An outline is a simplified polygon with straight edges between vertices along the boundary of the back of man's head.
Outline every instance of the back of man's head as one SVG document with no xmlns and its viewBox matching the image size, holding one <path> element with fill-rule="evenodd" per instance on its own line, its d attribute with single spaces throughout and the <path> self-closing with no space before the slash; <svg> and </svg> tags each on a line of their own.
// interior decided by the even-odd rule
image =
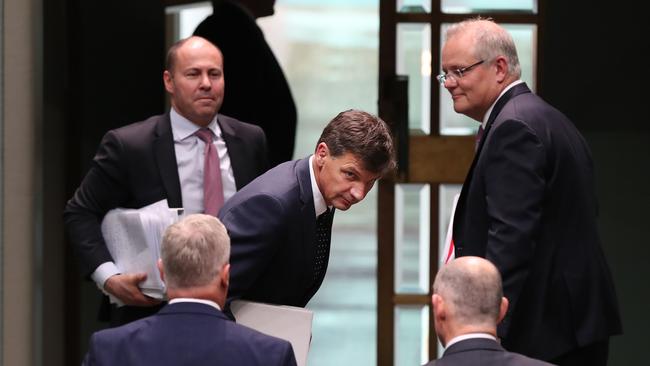
<svg viewBox="0 0 650 366">
<path fill-rule="evenodd" d="M 330 121 L 323 131 L 318 141 L 317 145 L 323 142 L 327 145 L 332 156 L 337 157 L 347 153 L 351 153 L 362 161 L 365 169 L 371 172 L 383 175 L 394 169 L 396 165 L 394 148 L 390 129 L 384 121 L 374 115 L 358 110 L 348 110 L 338 114 L 334 119 Z"/>
<path fill-rule="evenodd" d="M 205 286 L 214 281 L 229 260 L 230 252 L 230 240 L 225 227 L 216 217 L 202 214 L 192 214 L 167 228 L 163 236 L 161 248 L 161 257 L 165 281 L 168 290 L 193 288 Z"/>
<path fill-rule="evenodd" d="M 496 267 L 485 259 L 477 257 L 461 257 L 450 262 L 442 267 L 437 274 L 433 286 L 433 292 L 442 298 L 447 306 L 447 316 L 455 323 L 463 327 L 472 326 L 494 328 L 499 321 L 503 295 L 501 277 Z"/>
</svg>

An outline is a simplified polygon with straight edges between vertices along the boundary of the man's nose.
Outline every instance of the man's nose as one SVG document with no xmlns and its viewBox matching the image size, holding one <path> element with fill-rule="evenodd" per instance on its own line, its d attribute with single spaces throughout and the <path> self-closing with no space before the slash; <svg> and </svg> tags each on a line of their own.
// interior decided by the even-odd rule
<svg viewBox="0 0 650 366">
<path fill-rule="evenodd" d="M 200 87 L 204 89 L 210 89 L 212 85 L 211 82 L 209 75 L 206 73 L 207 74 L 203 74 L 200 79 Z"/>
<path fill-rule="evenodd" d="M 362 184 L 356 184 L 350 189 L 350 193 L 355 200 L 357 202 L 362 201 L 365 197 L 368 191 L 365 188 Z"/>
</svg>

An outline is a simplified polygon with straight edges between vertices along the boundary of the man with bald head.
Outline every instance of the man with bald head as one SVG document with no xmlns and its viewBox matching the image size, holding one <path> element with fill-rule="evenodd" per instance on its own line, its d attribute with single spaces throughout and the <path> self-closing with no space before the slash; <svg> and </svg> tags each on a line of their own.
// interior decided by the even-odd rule
<svg viewBox="0 0 650 366">
<path fill-rule="evenodd" d="M 489 20 L 478 18 L 454 24 L 448 28 L 442 52 L 442 74 L 437 78 L 451 95 L 455 111 L 468 116 L 480 123 L 476 154 L 461 191 L 454 216 L 453 237 L 456 257 L 471 255 L 483 257 L 493 262 L 502 275 L 504 292 L 510 303 L 509 310 L 497 329 L 505 349 L 561 365 L 605 365 L 607 361 L 609 336 L 621 333 L 621 322 L 612 278 L 601 245 L 597 226 L 598 206 L 594 186 L 594 169 L 590 149 L 581 134 L 567 117 L 533 93 L 521 79 L 521 68 L 513 39 L 504 28 Z"/>
<path fill-rule="evenodd" d="M 497 325 L 505 316 L 508 306 L 508 301 L 503 295 L 501 277 L 495 266 L 485 259 L 478 257 L 462 257 L 449 262 L 440 269 L 434 280 L 432 300 L 434 323 L 437 336 L 446 350 L 440 359 L 430 362 L 427 366 L 463 365 L 480 366 L 542 366 L 551 364 L 506 351 L 497 341 Z"/>
<path fill-rule="evenodd" d="M 100 224 L 107 211 L 116 208 L 139 208 L 166 199 L 170 208 L 183 208 L 186 214 L 206 212 L 215 215 L 222 204 L 238 190 L 266 170 L 268 166 L 265 135 L 259 127 L 239 121 L 219 113 L 225 91 L 223 60 L 220 50 L 210 42 L 200 37 L 189 37 L 171 46 L 168 52 L 166 69 L 163 74 L 163 81 L 172 103 L 168 113 L 110 131 L 103 138 L 89 172 L 65 208 L 64 217 L 67 231 L 79 258 L 83 275 L 92 278 L 101 290 L 119 300 L 125 306 L 113 307 L 99 315 L 105 319 L 108 314 L 112 324 L 117 325 L 155 313 L 161 306 L 160 302 L 144 295 L 137 286 L 147 276 L 143 273 L 122 273 L 114 264 L 101 232 Z"/>
</svg>

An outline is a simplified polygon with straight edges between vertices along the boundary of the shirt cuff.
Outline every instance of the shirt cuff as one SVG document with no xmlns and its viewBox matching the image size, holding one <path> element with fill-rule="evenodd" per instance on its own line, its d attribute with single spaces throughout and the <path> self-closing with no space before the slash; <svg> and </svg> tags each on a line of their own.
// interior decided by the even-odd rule
<svg viewBox="0 0 650 366">
<path fill-rule="evenodd" d="M 115 262 L 105 262 L 96 268 L 91 277 L 101 291 L 105 293 L 104 288 L 105 282 L 112 276 L 121 273 L 114 263 Z"/>
</svg>

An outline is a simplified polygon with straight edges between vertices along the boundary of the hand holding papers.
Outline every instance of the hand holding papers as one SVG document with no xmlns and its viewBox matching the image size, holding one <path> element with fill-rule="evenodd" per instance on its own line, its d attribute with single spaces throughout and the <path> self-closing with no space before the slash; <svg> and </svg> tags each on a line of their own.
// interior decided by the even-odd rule
<svg viewBox="0 0 650 366">
<path fill-rule="evenodd" d="M 292 345 L 298 366 L 305 366 L 307 361 L 307 356 L 310 342 L 313 316 L 313 312 L 303 308 L 281 305 L 275 305 L 245 301 L 243 300 L 234 300 L 231 305 L 231 309 L 237 323 L 244 325 L 266 334 L 289 341 Z"/>
<path fill-rule="evenodd" d="M 139 285 L 145 295 L 158 299 L 164 299 L 165 293 L 165 288 L 157 269 L 157 261 L 160 255 L 160 246 L 164 230 L 170 225 L 178 221 L 179 209 L 169 209 L 166 199 L 139 209 L 127 209 L 119 208 L 111 210 L 105 215 L 101 226 L 103 237 L 116 265 L 122 273 L 128 273 L 143 272 L 147 274 L 147 279 Z"/>
</svg>

